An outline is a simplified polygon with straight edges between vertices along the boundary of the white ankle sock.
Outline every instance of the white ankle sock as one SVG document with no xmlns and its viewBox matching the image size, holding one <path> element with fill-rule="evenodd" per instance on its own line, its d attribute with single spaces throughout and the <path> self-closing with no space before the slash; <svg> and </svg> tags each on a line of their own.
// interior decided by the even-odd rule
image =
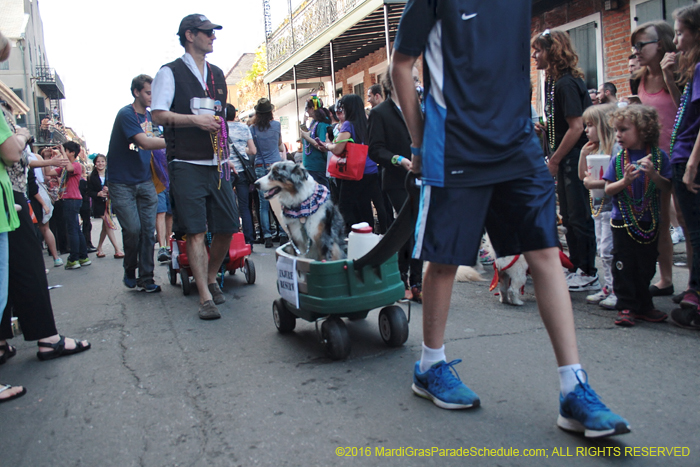
<svg viewBox="0 0 700 467">
<path fill-rule="evenodd" d="M 440 361 L 446 361 L 445 350 L 445 345 L 438 349 L 432 349 L 426 346 L 425 343 L 422 343 L 422 352 L 420 364 L 420 372 L 423 373 L 429 369 L 432 365 Z"/>
<path fill-rule="evenodd" d="M 559 376 L 560 380 L 560 389 L 561 393 L 564 397 L 574 390 L 577 384 L 579 384 L 576 376 L 576 372 L 582 368 L 580 364 L 572 364 L 574 365 L 569 365 L 558 367 Z"/>
</svg>

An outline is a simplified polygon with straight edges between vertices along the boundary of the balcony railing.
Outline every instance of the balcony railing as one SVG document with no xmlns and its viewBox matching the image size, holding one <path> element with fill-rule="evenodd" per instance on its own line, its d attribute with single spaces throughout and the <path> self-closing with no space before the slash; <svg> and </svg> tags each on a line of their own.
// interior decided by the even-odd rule
<svg viewBox="0 0 700 467">
<path fill-rule="evenodd" d="M 27 128 L 35 139 L 35 143 L 40 145 L 61 144 L 67 142 L 68 140 L 67 136 L 59 129 L 55 128 L 53 132 L 46 130 L 41 130 L 40 125 L 31 124 L 26 126 Z"/>
<path fill-rule="evenodd" d="M 65 99 L 64 86 L 59 76 L 53 68 L 42 66 L 37 66 L 35 72 L 35 77 L 37 84 L 47 95 L 50 99 Z"/>
<path fill-rule="evenodd" d="M 321 34 L 334 23 L 356 7 L 368 0 L 310 0 L 293 13 L 291 25 L 288 16 L 284 21 L 267 39 L 267 69 L 272 70 L 285 60 Z"/>
</svg>

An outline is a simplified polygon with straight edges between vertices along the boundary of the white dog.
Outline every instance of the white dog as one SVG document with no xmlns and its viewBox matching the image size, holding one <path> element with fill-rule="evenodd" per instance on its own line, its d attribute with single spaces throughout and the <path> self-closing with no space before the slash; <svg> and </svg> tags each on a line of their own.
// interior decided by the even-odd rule
<svg viewBox="0 0 700 467">
<path fill-rule="evenodd" d="M 494 276 L 489 289 L 492 292 L 498 285 L 499 289 L 499 299 L 501 303 L 512 305 L 522 306 L 524 303 L 518 295 L 523 295 L 529 267 L 525 259 L 525 255 L 520 255 L 508 256 L 496 259 L 493 264 L 494 268 Z M 494 258 L 495 252 L 488 238 L 484 246 Z"/>
<path fill-rule="evenodd" d="M 346 258 L 346 254 L 340 246 L 343 242 L 344 221 L 338 209 L 330 200 L 330 192 L 325 186 L 317 184 L 303 167 L 290 161 L 281 161 L 272 165 L 269 173 L 255 182 L 255 187 L 265 192 L 265 198 L 270 199 L 277 195 L 282 208 L 284 219 L 297 255 L 316 260 L 334 260 Z"/>
</svg>

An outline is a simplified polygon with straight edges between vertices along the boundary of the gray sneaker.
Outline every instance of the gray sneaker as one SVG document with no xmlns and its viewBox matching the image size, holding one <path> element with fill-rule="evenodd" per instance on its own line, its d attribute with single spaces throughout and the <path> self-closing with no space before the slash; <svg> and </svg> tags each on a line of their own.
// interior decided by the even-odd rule
<svg viewBox="0 0 700 467">
<path fill-rule="evenodd" d="M 203 320 L 212 320 L 221 318 L 221 315 L 218 310 L 213 300 L 208 300 L 201 304 L 200 304 L 198 312 L 199 314 L 199 318 Z"/>
<path fill-rule="evenodd" d="M 225 303 L 226 299 L 222 291 L 216 282 L 208 284 L 208 288 L 212 296 L 212 299 L 215 304 L 218 305 Z"/>
</svg>

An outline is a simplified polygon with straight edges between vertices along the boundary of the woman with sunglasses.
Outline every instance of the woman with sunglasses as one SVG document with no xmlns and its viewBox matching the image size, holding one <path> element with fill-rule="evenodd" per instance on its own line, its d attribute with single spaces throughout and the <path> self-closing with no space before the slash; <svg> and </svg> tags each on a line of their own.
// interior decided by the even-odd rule
<svg viewBox="0 0 700 467">
<path fill-rule="evenodd" d="M 347 232 L 351 231 L 351 226 L 356 223 L 367 222 L 370 226 L 374 226 L 374 215 L 372 209 L 373 200 L 382 229 L 386 228 L 386 215 L 383 205 L 377 164 L 368 157 L 366 161 L 362 179 L 357 181 L 353 180 L 340 180 L 339 209 L 345 221 Z M 369 142 L 367 119 L 364 108 L 364 100 L 356 94 L 349 94 L 342 97 L 338 102 L 335 109 L 340 121 L 339 133 L 334 143 L 320 144 L 321 150 L 326 150 L 338 155 L 342 154 L 345 149 L 346 141 L 351 139 L 356 143 L 365 144 Z"/>
<path fill-rule="evenodd" d="M 659 148 L 669 155 L 671 136 L 680 99 L 681 92 L 676 83 L 676 47 L 673 42 L 674 36 L 673 28 L 664 21 L 655 21 L 642 24 L 631 33 L 630 43 L 636 51 L 641 68 L 633 75 L 631 86 L 633 93 L 637 94 L 642 104 L 654 107 L 658 112 L 661 125 L 661 133 L 659 139 Z M 662 194 L 658 249 L 659 253 L 659 281 L 649 287 L 653 296 L 673 295 L 674 291 L 672 271 L 673 261 L 673 245 L 670 229 L 671 223 L 682 226 L 685 232 L 685 223 L 680 212 L 671 201 L 672 192 Z M 686 242 L 686 249 L 690 248 L 690 242 Z M 691 258 L 693 254 L 689 253 L 687 258 Z"/>
<path fill-rule="evenodd" d="M 581 149 L 588 142 L 584 132 L 583 113 L 592 103 L 583 79 L 583 73 L 578 66 L 578 57 L 566 32 L 546 30 L 532 39 L 533 58 L 538 69 L 546 73 L 545 100 L 546 128 L 536 124 L 537 131 L 546 131 L 551 154 L 547 163 L 551 175 L 557 177 L 557 187 L 562 221 L 567 230 L 566 237 L 573 269 L 567 276 L 568 291 L 596 291 L 601 288 L 595 265 L 596 246 L 595 227 L 591 214 L 588 191 L 578 177 L 578 163 Z"/>
</svg>

